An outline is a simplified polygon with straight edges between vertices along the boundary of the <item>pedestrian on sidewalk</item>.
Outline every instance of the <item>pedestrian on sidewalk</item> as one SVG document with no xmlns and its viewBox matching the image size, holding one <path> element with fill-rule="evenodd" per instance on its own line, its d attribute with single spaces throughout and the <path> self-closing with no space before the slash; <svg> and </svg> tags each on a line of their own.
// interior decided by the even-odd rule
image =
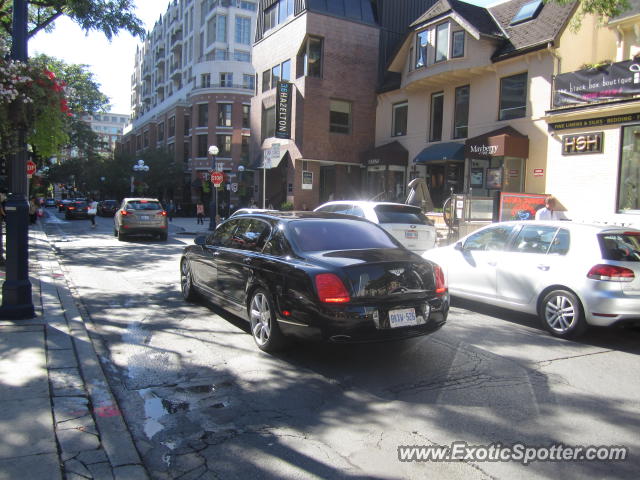
<svg viewBox="0 0 640 480">
<path fill-rule="evenodd" d="M 90 198 L 87 212 L 91 223 L 91 228 L 95 228 L 96 226 L 95 219 L 97 212 L 97 208 L 98 202 L 94 200 L 96 199 Z"/>
<path fill-rule="evenodd" d="M 170 199 L 168 203 L 167 208 L 168 217 L 169 221 L 172 221 L 175 213 L 175 205 L 172 199 Z"/>
<path fill-rule="evenodd" d="M 205 212 L 203 202 L 199 201 L 196 206 L 197 225 L 198 224 L 204 224 L 204 216 Z"/>
</svg>

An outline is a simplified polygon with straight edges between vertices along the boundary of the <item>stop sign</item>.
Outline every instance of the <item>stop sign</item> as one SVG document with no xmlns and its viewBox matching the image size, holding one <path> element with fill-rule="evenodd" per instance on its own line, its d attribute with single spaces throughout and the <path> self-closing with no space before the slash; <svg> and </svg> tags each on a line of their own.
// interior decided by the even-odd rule
<svg viewBox="0 0 640 480">
<path fill-rule="evenodd" d="M 214 185 L 216 187 L 220 186 L 224 179 L 224 174 L 221 172 L 217 171 L 213 171 L 212 173 L 211 171 L 211 181 Z"/>
<path fill-rule="evenodd" d="M 33 175 L 36 171 L 36 165 L 33 161 L 29 160 L 26 164 L 26 171 L 27 175 Z"/>
</svg>

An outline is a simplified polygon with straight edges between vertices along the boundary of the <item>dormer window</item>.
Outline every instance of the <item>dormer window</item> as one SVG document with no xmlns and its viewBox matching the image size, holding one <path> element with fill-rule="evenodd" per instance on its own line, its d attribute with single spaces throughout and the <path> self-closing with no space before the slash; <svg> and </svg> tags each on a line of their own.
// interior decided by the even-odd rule
<svg viewBox="0 0 640 480">
<path fill-rule="evenodd" d="M 427 64 L 428 31 L 426 30 L 417 33 L 416 50 L 416 60 L 415 67 L 418 68 L 426 66 Z"/>
<path fill-rule="evenodd" d="M 435 61 L 436 62 L 444 61 L 448 59 L 449 49 L 449 23 L 445 23 L 437 26 L 436 29 Z"/>
<path fill-rule="evenodd" d="M 543 4 L 542 0 L 532 0 L 522 6 L 513 18 L 510 23 L 510 25 L 514 25 L 522 23 L 530 20 L 536 18 L 542 8 Z"/>
</svg>

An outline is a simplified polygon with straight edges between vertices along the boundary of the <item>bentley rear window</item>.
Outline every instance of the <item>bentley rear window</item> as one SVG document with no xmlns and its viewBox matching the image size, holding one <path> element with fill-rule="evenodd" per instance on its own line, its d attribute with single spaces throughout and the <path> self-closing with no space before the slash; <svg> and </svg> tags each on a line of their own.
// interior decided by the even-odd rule
<svg viewBox="0 0 640 480">
<path fill-rule="evenodd" d="M 393 241 L 385 231 L 373 224 L 361 221 L 335 220 L 311 220 L 293 221 L 288 226 L 289 237 L 299 250 L 306 251 L 351 250 L 377 248 L 397 248 L 397 244 Z"/>
</svg>

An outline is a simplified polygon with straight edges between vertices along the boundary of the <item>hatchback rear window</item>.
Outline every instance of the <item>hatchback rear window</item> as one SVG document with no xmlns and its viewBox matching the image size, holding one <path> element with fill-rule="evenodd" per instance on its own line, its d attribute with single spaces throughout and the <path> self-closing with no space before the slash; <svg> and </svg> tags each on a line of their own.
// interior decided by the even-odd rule
<svg viewBox="0 0 640 480">
<path fill-rule="evenodd" d="M 607 260 L 636 262 L 640 262 L 640 233 L 630 232 L 625 233 L 607 234 L 598 235 L 603 259 Z"/>
<path fill-rule="evenodd" d="M 153 201 L 131 201 L 127 203 L 127 208 L 137 210 L 163 210 L 159 202 Z"/>
<path fill-rule="evenodd" d="M 401 224 L 432 225 L 431 221 L 419 208 L 407 205 L 377 205 L 374 209 L 380 224 L 398 223 Z"/>
<path fill-rule="evenodd" d="M 360 221 L 338 220 L 324 220 L 314 220 L 294 221 L 289 224 L 287 229 L 290 239 L 301 251 L 351 250 L 377 248 L 397 248 L 398 246 L 388 235 L 385 231 L 373 224 Z"/>
</svg>

